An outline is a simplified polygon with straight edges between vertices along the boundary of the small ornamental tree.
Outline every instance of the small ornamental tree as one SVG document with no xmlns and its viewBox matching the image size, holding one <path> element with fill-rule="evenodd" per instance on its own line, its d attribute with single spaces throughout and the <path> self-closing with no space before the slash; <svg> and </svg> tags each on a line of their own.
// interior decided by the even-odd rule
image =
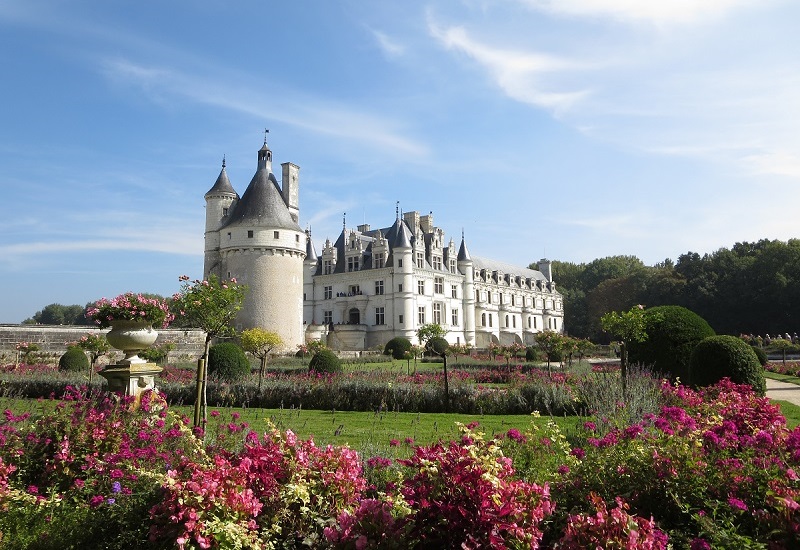
<svg viewBox="0 0 800 550">
<path fill-rule="evenodd" d="M 221 281 L 215 275 L 206 280 L 198 280 L 190 281 L 189 277 L 184 275 L 179 278 L 181 282 L 181 291 L 173 296 L 173 310 L 181 326 L 199 328 L 206 333 L 204 352 L 197 369 L 197 386 L 194 416 L 194 426 L 197 427 L 207 419 L 207 407 L 206 390 L 207 382 L 206 370 L 211 339 L 217 337 L 235 335 L 234 321 L 242 306 L 247 287 L 238 283 L 234 277 L 228 281 Z"/>
<path fill-rule="evenodd" d="M 601 317 L 601 323 L 603 330 L 619 338 L 621 342 L 620 349 L 621 371 L 620 369 L 623 391 L 624 396 L 627 386 L 628 348 L 631 342 L 641 343 L 647 339 L 646 323 L 643 304 L 632 307 L 628 312 L 611 312 L 607 313 Z"/>
<path fill-rule="evenodd" d="M 782 353 L 782 361 L 785 366 L 786 363 L 786 357 L 787 351 L 792 350 L 796 348 L 788 339 L 777 338 L 772 341 L 770 345 Z"/>
<path fill-rule="evenodd" d="M 242 331 L 240 339 L 242 347 L 244 350 L 260 360 L 258 391 L 261 393 L 262 383 L 270 353 L 283 344 L 281 337 L 277 333 L 258 327 Z"/>
<path fill-rule="evenodd" d="M 30 358 L 32 354 L 40 350 L 40 347 L 36 344 L 28 342 L 20 342 L 15 345 L 15 349 L 17 353 L 16 362 L 16 367 L 19 367 L 21 360 L 26 363 L 26 364 L 30 362 Z"/>
<path fill-rule="evenodd" d="M 417 337 L 420 344 L 426 351 L 441 357 L 443 361 L 444 384 L 445 394 L 445 412 L 449 412 L 449 387 L 446 356 L 449 351 L 449 345 L 444 338 L 446 331 L 442 326 L 436 323 L 422 325 L 417 331 Z"/>
<path fill-rule="evenodd" d="M 93 376 L 95 365 L 97 361 L 101 356 L 106 355 L 110 351 L 111 347 L 103 334 L 96 334 L 90 333 L 81 337 L 77 342 L 77 346 L 83 350 L 89 353 L 90 357 L 89 380 L 91 384 Z"/>
<path fill-rule="evenodd" d="M 551 359 L 559 355 L 563 349 L 564 341 L 564 337 L 559 333 L 549 330 L 545 330 L 536 334 L 535 345 L 546 355 L 548 374 L 552 375 L 551 368 Z"/>
</svg>

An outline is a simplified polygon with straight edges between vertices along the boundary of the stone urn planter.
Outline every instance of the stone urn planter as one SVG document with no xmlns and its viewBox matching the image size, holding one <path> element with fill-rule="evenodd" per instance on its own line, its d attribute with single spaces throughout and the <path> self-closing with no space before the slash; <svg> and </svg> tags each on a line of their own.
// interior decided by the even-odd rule
<svg viewBox="0 0 800 550">
<path fill-rule="evenodd" d="M 150 389 L 155 389 L 155 378 L 163 369 L 155 364 L 147 362 L 138 356 L 139 352 L 148 348 L 157 341 L 158 333 L 150 323 L 137 320 L 116 320 L 112 322 L 111 329 L 105 336 L 111 346 L 124 352 L 125 357 L 116 363 L 107 365 L 99 374 L 108 381 L 109 391 L 123 393 L 138 398 L 143 391 Z"/>
<path fill-rule="evenodd" d="M 148 348 L 154 344 L 158 336 L 158 332 L 154 329 L 150 323 L 136 320 L 114 320 L 111 326 L 111 330 L 106 334 L 106 339 L 111 346 L 124 352 L 126 356 L 117 364 L 129 364 L 146 363 L 146 361 L 138 356 L 138 353 Z"/>
</svg>

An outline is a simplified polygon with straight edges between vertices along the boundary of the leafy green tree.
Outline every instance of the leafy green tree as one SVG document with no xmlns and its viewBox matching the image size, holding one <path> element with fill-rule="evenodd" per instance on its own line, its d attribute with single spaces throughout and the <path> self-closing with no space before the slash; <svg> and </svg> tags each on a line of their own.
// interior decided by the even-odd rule
<svg viewBox="0 0 800 550">
<path fill-rule="evenodd" d="M 546 355 L 548 374 L 552 376 L 551 364 L 551 360 L 562 351 L 564 343 L 564 336 L 554 331 L 548 330 L 544 330 L 544 331 L 537 333 L 535 337 L 535 346 Z"/>
<path fill-rule="evenodd" d="M 421 326 L 417 331 L 417 337 L 420 344 L 427 352 L 435 354 L 443 359 L 444 388 L 445 390 L 445 412 L 449 412 L 449 386 L 447 366 L 447 355 L 449 352 L 449 345 L 444 337 L 447 331 L 440 325 L 436 323 L 431 323 Z"/>
<path fill-rule="evenodd" d="M 262 382 L 266 369 L 268 359 L 271 352 L 275 349 L 283 345 L 283 340 L 277 333 L 257 327 L 242 332 L 240 338 L 242 348 L 260 360 L 258 392 L 261 392 Z"/>
<path fill-rule="evenodd" d="M 65 305 L 54 303 L 46 306 L 41 310 L 36 312 L 33 317 L 25 320 L 22 324 L 72 325 L 88 325 L 89 321 L 85 318 L 84 313 L 85 308 L 79 305 Z"/>
<path fill-rule="evenodd" d="M 242 306 L 247 287 L 232 279 L 228 281 L 221 281 L 214 276 L 207 280 L 191 280 L 186 276 L 180 276 L 181 291 L 173 296 L 173 312 L 176 318 L 181 320 L 181 325 L 200 329 L 206 333 L 203 357 L 198 361 L 197 376 L 197 391 L 194 414 L 194 427 L 199 426 L 207 421 L 207 399 L 206 395 L 207 379 L 206 368 L 211 340 L 216 337 L 227 336 L 234 336 L 236 332 L 233 323 Z"/>
<path fill-rule="evenodd" d="M 109 353 L 111 347 L 104 334 L 94 333 L 90 333 L 81 337 L 77 342 L 77 346 L 86 352 L 88 352 L 90 356 L 89 378 L 90 384 L 92 380 L 96 363 L 99 358 Z"/>
<path fill-rule="evenodd" d="M 644 312 L 645 308 L 641 305 L 636 305 L 626 312 L 610 312 L 606 314 L 601 318 L 601 322 L 603 329 L 620 339 L 621 343 L 620 349 L 621 369 L 621 375 L 623 390 L 623 395 L 625 395 L 627 387 L 628 347 L 631 342 L 644 342 L 648 337 L 646 329 L 647 325 Z"/>
</svg>

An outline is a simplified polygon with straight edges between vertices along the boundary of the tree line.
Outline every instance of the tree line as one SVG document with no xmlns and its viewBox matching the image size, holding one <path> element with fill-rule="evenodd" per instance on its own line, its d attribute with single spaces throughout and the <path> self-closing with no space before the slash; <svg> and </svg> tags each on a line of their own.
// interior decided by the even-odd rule
<svg viewBox="0 0 800 550">
<path fill-rule="evenodd" d="M 610 336 L 602 331 L 600 318 L 610 311 L 626 311 L 639 303 L 648 307 L 663 305 L 680 305 L 693 311 L 705 319 L 718 334 L 740 334 L 773 335 L 800 332 L 800 238 L 786 241 L 762 239 L 756 242 L 743 242 L 702 255 L 695 252 L 687 252 L 674 261 L 667 259 L 653 266 L 646 266 L 637 256 L 619 255 L 596 259 L 588 263 L 552 262 L 553 277 L 564 298 L 565 328 L 570 335 L 599 342 L 607 341 Z M 538 269 L 532 263 L 530 269 Z"/>
</svg>

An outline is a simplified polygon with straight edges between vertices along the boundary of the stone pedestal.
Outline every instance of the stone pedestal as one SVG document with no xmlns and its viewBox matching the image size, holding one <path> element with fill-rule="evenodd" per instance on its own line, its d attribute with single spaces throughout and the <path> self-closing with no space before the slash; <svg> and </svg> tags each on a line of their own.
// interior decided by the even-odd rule
<svg viewBox="0 0 800 550">
<path fill-rule="evenodd" d="M 108 381 L 108 390 L 112 392 L 120 392 L 137 398 L 144 391 L 150 389 L 155 389 L 155 376 L 159 374 L 163 369 L 154 363 L 135 363 L 131 364 L 110 364 L 98 373 Z"/>
</svg>

